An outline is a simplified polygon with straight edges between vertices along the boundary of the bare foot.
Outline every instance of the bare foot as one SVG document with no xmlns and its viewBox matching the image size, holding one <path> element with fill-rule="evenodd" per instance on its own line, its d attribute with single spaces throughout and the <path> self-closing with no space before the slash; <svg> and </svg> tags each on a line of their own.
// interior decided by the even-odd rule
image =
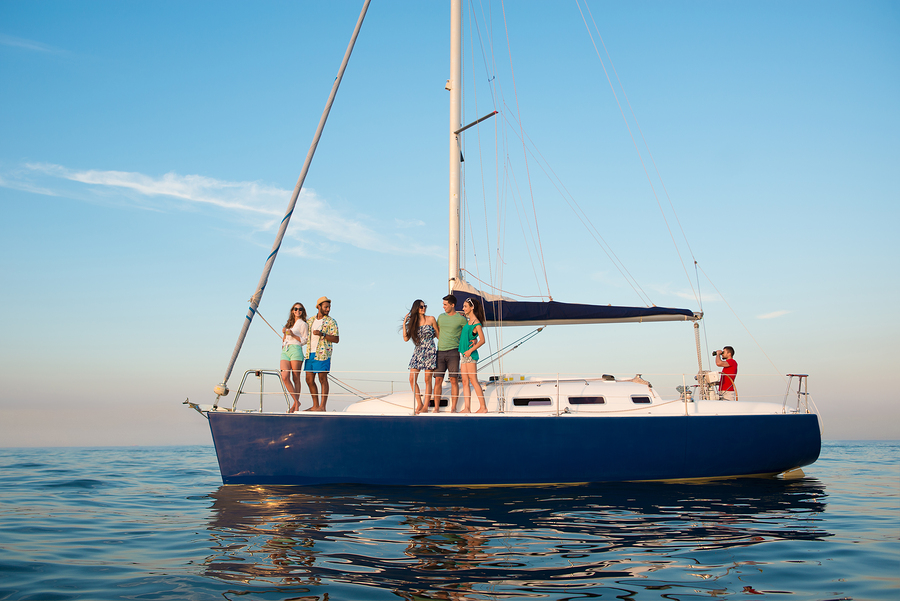
<svg viewBox="0 0 900 601">
<path fill-rule="evenodd" d="M 306 411 L 318 411 L 320 410 L 318 406 L 316 405 L 313 406 L 305 410 Z"/>
<path fill-rule="evenodd" d="M 476 413 L 487 413 L 488 411 L 486 407 L 482 407 L 477 410 Z"/>
<path fill-rule="evenodd" d="M 422 412 L 423 406 L 421 403 L 418 403 L 415 408 L 414 413 L 416 415 L 420 414 Z"/>
</svg>

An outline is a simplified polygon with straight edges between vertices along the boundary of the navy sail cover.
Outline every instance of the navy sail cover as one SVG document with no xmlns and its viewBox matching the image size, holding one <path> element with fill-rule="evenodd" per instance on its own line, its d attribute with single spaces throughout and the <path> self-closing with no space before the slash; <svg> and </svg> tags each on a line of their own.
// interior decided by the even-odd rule
<svg viewBox="0 0 900 601">
<path fill-rule="evenodd" d="M 479 292 L 457 289 L 452 292 L 457 299 L 456 310 L 461 312 L 463 304 L 467 298 L 477 299 L 484 308 L 486 320 L 485 326 L 574 324 L 636 322 L 655 321 L 695 321 L 703 316 L 688 309 L 657 307 L 634 307 L 603 305 L 594 305 L 548 301 L 544 302 L 526 301 L 517 301 L 490 296 L 492 300 L 488 300 Z"/>
</svg>

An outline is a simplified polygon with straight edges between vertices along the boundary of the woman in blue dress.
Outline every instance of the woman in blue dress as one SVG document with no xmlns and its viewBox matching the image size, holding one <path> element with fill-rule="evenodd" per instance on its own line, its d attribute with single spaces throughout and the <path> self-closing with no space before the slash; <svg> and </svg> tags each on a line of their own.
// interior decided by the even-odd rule
<svg viewBox="0 0 900 601">
<path fill-rule="evenodd" d="M 437 351 L 435 341 L 439 334 L 438 326 L 434 317 L 426 315 L 427 306 L 421 299 L 414 301 L 409 312 L 404 318 L 403 333 L 404 341 L 412 340 L 415 345 L 415 350 L 409 363 L 409 380 L 416 404 L 414 410 L 416 415 L 426 410 L 432 397 L 432 374 L 436 365 Z M 418 383 L 418 375 L 420 371 L 424 371 L 425 381 L 425 393 L 423 402 Z M 440 402 L 440 391 L 435 396 L 434 409 L 435 413 L 439 412 Z"/>
</svg>

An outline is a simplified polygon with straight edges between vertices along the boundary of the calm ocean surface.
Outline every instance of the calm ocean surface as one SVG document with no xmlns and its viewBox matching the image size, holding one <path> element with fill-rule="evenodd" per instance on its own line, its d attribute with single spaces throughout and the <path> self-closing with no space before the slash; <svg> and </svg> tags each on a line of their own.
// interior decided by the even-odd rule
<svg viewBox="0 0 900 601">
<path fill-rule="evenodd" d="M 244 600 L 445 599 L 707 599 L 718 596 L 733 599 L 900 599 L 900 442 L 833 442 L 824 444 L 821 458 L 800 479 L 731 481 L 712 484 L 631 484 L 571 487 L 476 489 L 334 486 L 312 488 L 221 486 L 213 447 L 0 449 L 0 599 L 240 599 Z"/>
</svg>

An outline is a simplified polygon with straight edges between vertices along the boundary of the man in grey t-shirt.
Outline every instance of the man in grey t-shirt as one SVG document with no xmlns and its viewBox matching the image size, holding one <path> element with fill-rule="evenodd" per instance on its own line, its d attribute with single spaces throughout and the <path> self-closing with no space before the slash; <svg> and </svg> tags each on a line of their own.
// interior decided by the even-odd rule
<svg viewBox="0 0 900 601">
<path fill-rule="evenodd" d="M 439 412 L 442 385 L 445 372 L 449 370 L 451 394 L 450 412 L 455 413 L 459 392 L 459 382 L 458 377 L 459 371 L 460 355 L 458 350 L 460 335 L 463 327 L 467 322 L 466 318 L 455 310 L 456 297 L 451 294 L 443 297 L 443 305 L 444 313 L 437 317 L 437 322 L 439 331 L 437 361 L 434 373 L 434 395 L 435 403 L 434 412 Z"/>
</svg>

